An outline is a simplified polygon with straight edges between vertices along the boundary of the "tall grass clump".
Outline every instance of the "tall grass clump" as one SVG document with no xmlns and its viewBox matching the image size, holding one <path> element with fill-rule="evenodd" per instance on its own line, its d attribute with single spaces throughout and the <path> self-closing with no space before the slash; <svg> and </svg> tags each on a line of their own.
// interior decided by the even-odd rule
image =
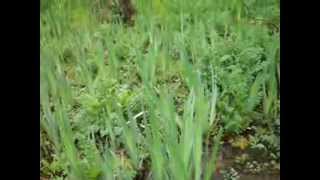
<svg viewBox="0 0 320 180">
<path fill-rule="evenodd" d="M 121 10 L 117 1 L 60 0 L 41 1 L 40 40 L 41 52 L 40 76 L 41 153 L 41 176 L 53 179 L 95 180 L 102 179 L 212 179 L 215 172 L 222 137 L 228 134 L 239 134 L 253 124 L 267 124 L 270 128 L 279 117 L 279 93 L 280 79 L 279 62 L 278 1 L 272 0 L 260 1 L 184 0 L 146 0 L 132 1 L 137 12 L 134 18 L 134 26 L 128 26 L 121 19 Z M 112 1 L 111 7 L 106 5 Z"/>
</svg>

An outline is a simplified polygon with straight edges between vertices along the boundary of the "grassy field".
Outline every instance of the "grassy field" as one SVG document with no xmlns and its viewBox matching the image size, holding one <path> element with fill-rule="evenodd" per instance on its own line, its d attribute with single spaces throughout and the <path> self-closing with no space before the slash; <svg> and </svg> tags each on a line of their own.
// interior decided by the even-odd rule
<svg viewBox="0 0 320 180">
<path fill-rule="evenodd" d="M 238 179 L 243 174 L 268 174 L 280 172 L 280 94 L 280 43 L 279 0 L 138 0 L 132 1 L 136 13 L 132 18 L 132 23 L 128 23 L 122 18 L 125 13 L 120 1 L 112 1 L 111 5 L 105 0 L 41 0 L 40 40 L 41 48 L 41 90 L 40 122 L 41 150 L 40 175 L 42 179 L 99 180 L 125 179 L 186 180 L 210 180 L 219 174 L 225 179 Z M 237 154 L 231 156 L 232 165 L 226 165 L 224 153 L 229 145 Z"/>
</svg>

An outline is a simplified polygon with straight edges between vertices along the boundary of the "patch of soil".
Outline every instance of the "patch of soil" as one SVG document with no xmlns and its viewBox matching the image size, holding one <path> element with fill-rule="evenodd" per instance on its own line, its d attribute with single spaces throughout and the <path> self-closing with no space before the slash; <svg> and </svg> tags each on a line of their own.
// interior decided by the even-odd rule
<svg viewBox="0 0 320 180">
<path fill-rule="evenodd" d="M 239 180 L 280 180 L 280 176 L 279 174 L 273 175 L 260 175 L 244 174 L 240 174 L 240 176 Z"/>
<path fill-rule="evenodd" d="M 120 7 L 121 11 L 122 21 L 123 19 L 124 23 L 130 25 L 128 26 L 133 26 L 134 24 L 134 19 L 133 19 L 136 13 L 136 11 L 131 1 L 132 0 L 119 0 Z"/>
<path fill-rule="evenodd" d="M 271 170 L 263 170 L 261 173 L 257 174 L 250 173 L 246 173 L 244 167 L 239 167 L 235 162 L 236 157 L 238 157 L 244 154 L 248 154 L 249 156 L 249 161 L 254 160 L 259 161 L 260 158 L 264 159 L 262 158 L 264 157 L 258 157 L 253 154 L 252 150 L 241 150 L 237 148 L 232 147 L 232 145 L 228 143 L 224 143 L 222 147 L 220 157 L 217 163 L 219 164 L 220 170 L 225 170 L 232 167 L 236 169 L 239 174 L 240 178 L 240 180 L 279 180 L 280 178 L 280 172 Z M 223 178 L 221 173 L 216 173 L 215 178 L 215 180 L 217 179 L 221 179 L 222 180 Z"/>
</svg>

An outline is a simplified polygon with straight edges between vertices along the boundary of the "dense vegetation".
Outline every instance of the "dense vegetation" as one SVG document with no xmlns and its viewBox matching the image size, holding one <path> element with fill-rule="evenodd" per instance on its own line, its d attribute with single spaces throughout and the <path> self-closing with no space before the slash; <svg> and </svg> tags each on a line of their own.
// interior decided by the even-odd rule
<svg viewBox="0 0 320 180">
<path fill-rule="evenodd" d="M 138 0 L 132 1 L 135 11 L 132 17 L 124 17 L 126 8 L 122 8 L 120 1 L 88 0 L 41 0 L 41 42 L 41 104 L 40 109 L 41 121 L 41 177 L 52 179 L 88 180 L 109 179 L 196 179 L 212 179 L 215 172 L 218 158 L 223 148 L 222 144 L 229 143 L 241 150 L 251 150 L 264 157 L 264 162 L 272 164 L 272 168 L 263 171 L 279 170 L 280 148 L 279 144 L 280 110 L 279 91 L 280 87 L 279 24 L 279 1 L 275 0 Z M 239 156 L 234 158 L 243 169 L 250 158 Z M 228 178 L 237 179 L 230 174 Z M 131 18 L 129 24 L 126 19 Z"/>
</svg>

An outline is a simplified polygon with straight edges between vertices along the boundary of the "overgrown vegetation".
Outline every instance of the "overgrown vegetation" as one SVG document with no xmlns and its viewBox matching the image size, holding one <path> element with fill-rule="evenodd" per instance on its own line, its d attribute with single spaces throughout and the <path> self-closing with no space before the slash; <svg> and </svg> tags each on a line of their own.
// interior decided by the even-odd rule
<svg viewBox="0 0 320 180">
<path fill-rule="evenodd" d="M 49 1 L 41 0 L 41 26 L 41 65 L 40 70 L 41 106 L 40 110 L 41 120 L 41 177 L 52 179 L 91 180 L 106 179 L 212 179 L 215 173 L 217 161 L 222 148 L 221 144 L 229 143 L 241 150 L 251 150 L 265 156 L 264 162 L 272 162 L 274 167 L 278 167 L 280 156 L 279 138 L 280 134 L 280 106 L 279 95 L 280 83 L 279 8 L 279 0 L 141 0 L 131 1 L 136 12 L 128 16 L 119 1 L 97 0 L 53 0 Z M 235 158 L 238 165 L 249 163 L 247 159 L 240 156 Z"/>
</svg>

